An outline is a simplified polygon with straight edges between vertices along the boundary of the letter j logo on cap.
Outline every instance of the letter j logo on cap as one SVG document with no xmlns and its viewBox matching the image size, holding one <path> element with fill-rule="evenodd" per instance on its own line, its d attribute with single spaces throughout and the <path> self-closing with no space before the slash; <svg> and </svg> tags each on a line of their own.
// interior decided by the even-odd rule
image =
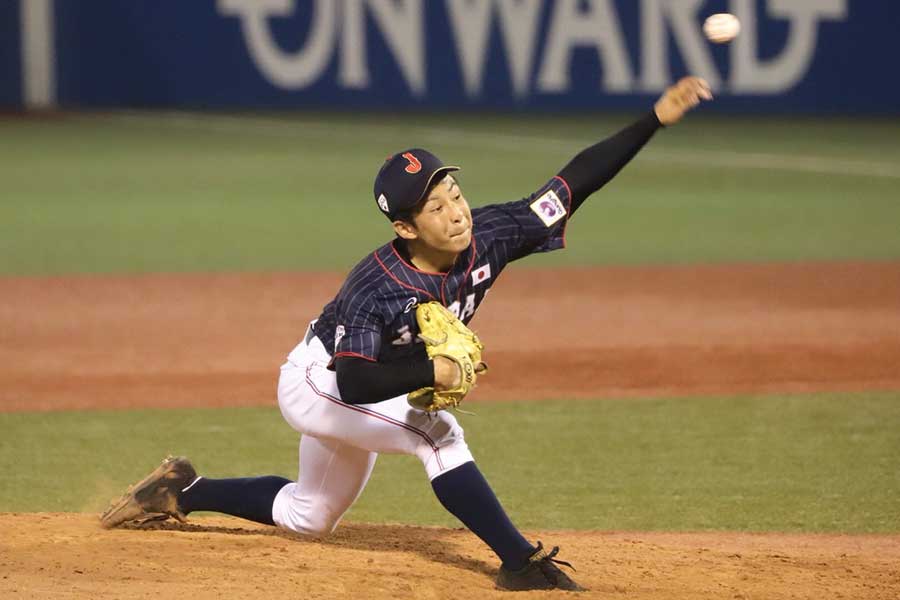
<svg viewBox="0 0 900 600">
<path fill-rule="evenodd" d="M 410 152 L 405 152 L 402 156 L 408 160 L 409 164 L 405 168 L 405 172 L 412 174 L 418 173 L 421 169 L 422 166 L 419 160 Z"/>
</svg>

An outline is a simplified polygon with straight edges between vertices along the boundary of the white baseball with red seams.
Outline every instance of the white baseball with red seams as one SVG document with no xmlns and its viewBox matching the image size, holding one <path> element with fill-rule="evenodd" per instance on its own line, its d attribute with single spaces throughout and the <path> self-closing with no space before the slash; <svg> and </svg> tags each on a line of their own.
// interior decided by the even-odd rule
<svg viewBox="0 0 900 600">
<path fill-rule="evenodd" d="M 735 15 L 728 13 L 718 13 L 710 16 L 705 20 L 703 27 L 703 31 L 705 35 L 711 42 L 719 44 L 729 42 L 739 35 L 741 29 L 740 22 Z"/>
</svg>

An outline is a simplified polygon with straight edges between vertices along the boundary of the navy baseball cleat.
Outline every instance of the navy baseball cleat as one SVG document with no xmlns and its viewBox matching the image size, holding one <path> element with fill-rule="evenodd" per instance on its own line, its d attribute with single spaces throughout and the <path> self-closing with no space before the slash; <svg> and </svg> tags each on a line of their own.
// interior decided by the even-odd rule
<svg viewBox="0 0 900 600">
<path fill-rule="evenodd" d="M 549 589 L 559 589 L 569 591 L 586 591 L 559 568 L 556 564 L 561 564 L 574 569 L 570 563 L 554 559 L 559 551 L 559 547 L 553 547 L 550 553 L 544 550 L 541 542 L 539 541 L 535 553 L 531 555 L 526 566 L 516 571 L 510 570 L 501 566 L 496 581 L 496 588 L 512 591 L 519 591 Z"/>
<path fill-rule="evenodd" d="M 113 528 L 127 522 L 139 526 L 152 521 L 165 520 L 172 516 L 182 522 L 186 519 L 177 502 L 179 493 L 197 479 L 197 473 L 189 460 L 183 457 L 168 457 L 149 475 L 128 489 L 122 497 L 112 503 L 100 517 L 103 528 Z"/>
</svg>

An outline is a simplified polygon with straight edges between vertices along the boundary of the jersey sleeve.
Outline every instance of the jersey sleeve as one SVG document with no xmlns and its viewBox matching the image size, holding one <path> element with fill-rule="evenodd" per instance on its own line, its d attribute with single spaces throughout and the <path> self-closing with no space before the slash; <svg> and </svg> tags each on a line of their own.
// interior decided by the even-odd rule
<svg viewBox="0 0 900 600">
<path fill-rule="evenodd" d="M 383 316 L 375 309 L 378 305 L 368 293 L 360 292 L 337 311 L 337 322 L 334 334 L 334 351 L 333 358 L 344 356 L 361 358 L 377 362 L 381 346 L 383 325 Z"/>
<path fill-rule="evenodd" d="M 474 209 L 472 213 L 476 231 L 487 231 L 491 233 L 492 243 L 506 249 L 507 261 L 515 260 L 533 253 L 550 251 L 565 247 L 565 230 L 571 210 L 571 194 L 568 184 L 560 176 L 556 176 L 530 195 L 520 200 L 503 204 L 496 204 Z"/>
</svg>

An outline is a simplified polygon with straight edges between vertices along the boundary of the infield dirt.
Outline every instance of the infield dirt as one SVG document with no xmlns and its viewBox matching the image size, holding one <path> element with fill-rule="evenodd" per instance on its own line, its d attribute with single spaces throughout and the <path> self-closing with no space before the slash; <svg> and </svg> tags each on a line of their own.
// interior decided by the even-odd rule
<svg viewBox="0 0 900 600">
<path fill-rule="evenodd" d="M 446 599 L 509 598 L 509 593 L 493 590 L 497 559 L 473 536 L 460 530 L 382 525 L 344 524 L 326 540 L 310 540 L 229 518 L 196 519 L 196 524 L 162 524 L 162 529 L 149 531 L 100 530 L 94 515 L 66 514 L 7 514 L 2 517 L 2 547 L 9 549 L 0 560 L 0 596 L 7 598 L 363 598 L 370 599 L 423 598 Z M 590 591 L 578 597 L 655 599 L 710 598 L 722 599 L 859 598 L 896 599 L 900 584 L 900 544 L 897 536 L 842 536 L 715 533 L 529 532 L 532 539 L 563 539 L 565 558 L 577 565 L 576 579 Z M 563 592 L 529 592 L 524 598 L 569 596 Z"/>
<path fill-rule="evenodd" d="M 485 358 L 492 368 L 469 400 L 546 399 L 846 390 L 900 389 L 900 262 L 641 268 L 511 270 L 491 292 L 471 324 L 486 344 Z M 120 277 L 0 278 L 0 410 L 273 405 L 278 366 L 341 284 L 340 274 L 285 274 L 159 275 Z"/>
<path fill-rule="evenodd" d="M 484 339 L 491 369 L 471 401 L 530 399 L 900 389 L 900 262 L 687 267 L 514 270 L 490 295 L 472 325 Z M 0 411 L 149 407 L 273 405 L 278 365 L 341 282 L 339 274 L 294 274 L 102 276 L 0 279 Z M 345 523 L 330 539 L 316 543 L 230 519 L 206 519 L 153 531 L 102 531 L 91 514 L 0 514 L 0 597 L 120 598 L 172 596 L 263 598 L 279 597 L 454 598 L 491 596 L 496 559 L 467 531 Z M 900 592 L 900 535 L 856 536 L 570 532 L 529 532 L 534 538 L 563 543 L 566 557 L 579 567 L 577 577 L 598 597 L 672 598 L 899 598 Z"/>
</svg>

